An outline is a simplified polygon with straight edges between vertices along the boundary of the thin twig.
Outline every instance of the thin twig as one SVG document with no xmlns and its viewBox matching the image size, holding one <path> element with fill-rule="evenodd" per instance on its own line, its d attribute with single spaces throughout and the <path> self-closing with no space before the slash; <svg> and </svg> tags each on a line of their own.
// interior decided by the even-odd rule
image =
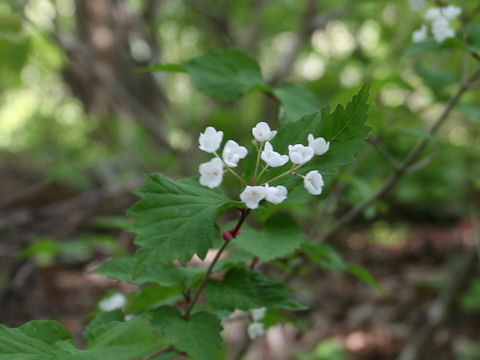
<svg viewBox="0 0 480 360">
<path fill-rule="evenodd" d="M 405 174 L 408 172 L 411 166 L 426 147 L 431 139 L 427 138 L 423 138 L 412 150 L 403 162 L 375 193 L 369 198 L 359 205 L 347 212 L 335 222 L 332 226 L 320 239 L 320 241 L 326 241 L 339 231 L 342 228 L 353 220 L 372 204 L 391 190 L 401 178 Z M 445 121 L 462 96 L 470 87 L 473 82 L 480 78 L 480 69 L 477 69 L 469 78 L 464 81 L 452 99 L 450 100 L 442 113 L 432 126 L 429 131 L 430 134 L 435 134 Z"/>
<path fill-rule="evenodd" d="M 199 298 L 207 282 L 209 277 L 212 272 L 214 267 L 220 258 L 230 241 L 225 240 L 222 245 L 217 252 L 213 260 L 207 270 L 198 289 L 189 305 L 186 310 L 184 317 L 188 320 L 190 316 L 192 310 Z M 241 215 L 237 223 L 233 228 L 231 232 L 233 238 L 235 238 L 239 231 L 242 225 L 250 212 L 250 209 L 241 209 Z"/>
</svg>

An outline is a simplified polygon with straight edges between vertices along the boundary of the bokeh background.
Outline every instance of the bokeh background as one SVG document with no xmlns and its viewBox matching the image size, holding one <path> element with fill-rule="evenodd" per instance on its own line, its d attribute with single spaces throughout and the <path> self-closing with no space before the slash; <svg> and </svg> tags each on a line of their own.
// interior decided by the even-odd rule
<svg viewBox="0 0 480 360">
<path fill-rule="evenodd" d="M 4 0 L 0 2 L 0 323 L 15 327 L 34 319 L 59 319 L 78 339 L 89 315 L 103 296 L 113 291 L 133 292 L 136 287 L 87 273 L 108 258 L 135 252 L 126 211 L 137 199 L 131 192 L 142 183 L 144 173 L 160 171 L 176 179 L 196 175 L 204 156 L 197 149 L 198 134 L 208 125 L 224 131 L 227 137 L 249 144 L 252 126 L 263 120 L 278 128 L 281 110 L 276 102 L 260 93 L 251 93 L 234 102 L 219 102 L 202 93 L 186 73 L 139 72 L 143 67 L 160 63 L 178 63 L 223 47 L 243 48 L 259 61 L 264 78 L 273 85 L 299 84 L 298 97 L 306 97 L 319 106 L 345 104 L 366 81 L 371 83 L 370 115 L 368 123 L 372 130 L 357 163 L 343 171 L 319 202 L 291 207 L 292 214 L 313 239 L 320 237 L 338 217 L 371 197 L 419 142 L 429 140 L 426 148 L 408 172 L 389 191 L 330 237 L 318 264 L 303 258 L 266 266 L 263 271 L 277 274 L 283 266 L 299 270 L 286 279 L 300 300 L 311 308 L 308 312 L 285 316 L 285 322 L 269 329 L 266 336 L 252 343 L 245 342 L 245 330 L 241 323 L 226 324 L 224 335 L 230 347 L 224 358 L 324 360 L 369 359 L 409 359 L 407 351 L 421 351 L 421 359 L 480 359 L 480 280 L 476 246 L 480 248 L 478 221 L 480 194 L 480 100 L 477 82 L 460 100 L 436 134 L 428 132 L 468 74 L 480 66 L 471 49 L 457 45 L 472 34 L 465 32 L 466 25 L 480 21 L 478 1 L 426 1 L 431 7 L 451 3 L 465 7 L 464 16 L 454 21 L 458 42 L 426 49 L 412 44 L 412 32 L 425 23 L 422 11 L 412 11 L 407 0 L 244 0 Z M 383 292 L 342 271 L 344 261 L 367 270 L 384 290 Z M 480 41 L 473 31 L 473 38 L 480 50 Z"/>
</svg>

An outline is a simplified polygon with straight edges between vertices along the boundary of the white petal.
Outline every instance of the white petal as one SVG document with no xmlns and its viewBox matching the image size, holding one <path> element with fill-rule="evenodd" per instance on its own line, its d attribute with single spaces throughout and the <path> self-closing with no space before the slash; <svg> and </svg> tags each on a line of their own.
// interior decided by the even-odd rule
<svg viewBox="0 0 480 360">
<path fill-rule="evenodd" d="M 422 42 L 426 40 L 427 36 L 428 29 L 426 25 L 421 25 L 423 26 L 419 29 L 413 32 L 412 37 L 413 42 L 416 43 Z"/>
<path fill-rule="evenodd" d="M 259 202 L 265 198 L 265 188 L 262 186 L 246 186 L 245 190 L 240 194 L 240 199 L 245 203 L 247 207 L 251 209 L 255 209 L 259 207 Z"/>
<path fill-rule="evenodd" d="M 272 140 L 275 135 L 276 135 L 277 131 L 271 131 L 269 125 L 265 122 L 260 122 L 252 129 L 252 133 L 255 139 L 260 142 L 263 142 Z"/>
<path fill-rule="evenodd" d="M 261 159 L 265 161 L 269 167 L 276 167 L 283 166 L 287 161 L 288 163 L 288 156 L 279 154 L 278 152 L 273 151 L 273 148 L 270 142 L 266 142 L 265 147 L 261 154 Z"/>
<path fill-rule="evenodd" d="M 440 9 L 436 8 L 429 8 L 424 15 L 425 19 L 430 20 L 432 21 L 442 17 L 442 14 Z"/>
<path fill-rule="evenodd" d="M 330 143 L 325 140 L 324 138 L 320 137 L 315 139 L 313 135 L 309 133 L 308 138 L 309 147 L 313 149 L 314 153 L 317 155 L 322 155 L 326 153 L 329 149 Z"/>
<path fill-rule="evenodd" d="M 450 5 L 442 9 L 442 14 L 448 19 L 453 19 L 457 17 L 461 14 L 462 10 L 461 8 L 453 5 Z"/>
<path fill-rule="evenodd" d="M 259 322 L 252 322 L 248 327 L 247 331 L 250 339 L 253 340 L 257 337 L 260 336 L 264 334 L 264 328 L 263 323 Z"/>
<path fill-rule="evenodd" d="M 104 299 L 98 303 L 99 308 L 104 311 L 112 311 L 118 309 L 120 309 L 124 307 L 126 303 L 126 298 L 123 294 L 119 293 L 116 293 L 111 296 L 107 298 Z"/>
<path fill-rule="evenodd" d="M 299 144 L 295 144 L 297 145 L 289 145 L 288 150 L 289 148 L 289 156 L 292 163 L 297 164 L 302 164 L 307 162 L 313 158 L 314 152 L 312 148 Z"/>
<path fill-rule="evenodd" d="M 251 315 L 254 321 L 257 322 L 261 320 L 265 317 L 266 309 L 265 307 L 261 307 L 263 308 L 253 309 L 251 311 Z"/>
<path fill-rule="evenodd" d="M 313 195 L 319 195 L 322 193 L 322 189 L 324 185 L 324 183 L 322 175 L 316 170 L 308 172 L 304 179 L 304 185 L 308 192 L 312 194 Z"/>
<path fill-rule="evenodd" d="M 199 137 L 199 148 L 204 151 L 209 153 L 213 153 L 218 150 L 222 141 L 223 137 L 223 131 L 216 131 L 216 129 L 212 127 L 207 127 L 204 133 L 201 133 Z"/>
<path fill-rule="evenodd" d="M 209 161 L 200 165 L 199 168 L 200 175 L 201 175 L 199 180 L 200 184 L 206 186 L 210 188 L 214 188 L 218 186 L 222 183 L 223 177 L 223 163 L 221 159 L 217 158 L 214 158 Z"/>
<path fill-rule="evenodd" d="M 275 204 L 279 204 L 283 202 L 287 197 L 288 192 L 286 188 L 285 187 L 280 185 L 275 187 L 270 187 L 266 184 L 265 191 L 265 198 L 267 201 Z"/>
<path fill-rule="evenodd" d="M 222 157 L 226 164 L 230 167 L 237 167 L 239 160 L 245 158 L 248 152 L 246 148 L 237 144 L 234 140 L 228 140 L 224 148 L 222 153 Z"/>
</svg>

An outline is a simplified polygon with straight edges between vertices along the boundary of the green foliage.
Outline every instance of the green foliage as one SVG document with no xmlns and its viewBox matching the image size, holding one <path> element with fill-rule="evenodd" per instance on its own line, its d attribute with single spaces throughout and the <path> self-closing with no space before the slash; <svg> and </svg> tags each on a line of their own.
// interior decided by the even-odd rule
<svg viewBox="0 0 480 360">
<path fill-rule="evenodd" d="M 364 139 L 370 129 L 364 124 L 367 118 L 369 86 L 367 85 L 360 90 L 345 107 L 339 106 L 330 114 L 328 107 L 314 114 L 308 115 L 299 120 L 280 129 L 272 142 L 273 147 L 280 153 L 288 153 L 288 145 L 297 143 L 306 144 L 308 134 L 312 134 L 316 137 L 322 137 L 330 142 L 330 150 L 322 156 L 316 156 L 297 172 L 304 174 L 312 170 L 319 170 L 323 176 L 329 176 L 336 175 L 340 167 L 354 162 L 354 156 L 365 146 Z M 285 186 L 290 187 L 299 181 L 298 177 L 287 182 L 279 180 Z M 283 171 L 279 169 L 270 171 L 269 177 L 272 177 Z"/>
<path fill-rule="evenodd" d="M 257 256 L 262 260 L 266 262 L 293 254 L 296 249 L 304 242 L 305 236 L 301 228 L 292 220 L 283 216 L 276 216 L 268 219 L 262 230 L 257 231 L 247 226 L 243 227 L 244 232 L 235 239 L 234 246 L 238 247 L 245 251 Z"/>
<path fill-rule="evenodd" d="M 287 124 L 298 120 L 304 116 L 317 112 L 320 107 L 318 100 L 313 93 L 299 86 L 291 84 L 288 84 L 274 89 L 273 94 L 281 101 L 284 112 L 280 119 L 283 124 Z"/>
<path fill-rule="evenodd" d="M 292 310 L 306 309 L 296 301 L 290 298 L 287 288 L 283 284 L 275 282 L 262 275 L 257 272 L 240 268 L 233 268 L 226 273 L 222 281 L 208 281 L 206 288 L 206 293 L 209 300 L 216 309 L 224 309 L 233 311 L 236 308 L 242 310 L 246 310 L 263 307 L 274 308 L 282 308 Z"/>
<path fill-rule="evenodd" d="M 141 269 L 160 263 L 165 264 L 177 259 L 184 264 L 195 254 L 203 259 L 208 249 L 212 247 L 212 240 L 219 237 L 219 232 L 215 222 L 220 211 L 232 202 L 219 191 L 212 190 L 200 185 L 196 179 L 187 179 L 174 181 L 161 174 L 147 175 L 147 183 L 136 192 L 142 199 L 130 209 L 129 214 L 135 218 L 135 224 L 131 230 L 137 234 L 136 243 L 142 247 L 137 254 L 137 275 L 141 274 Z"/>
<path fill-rule="evenodd" d="M 215 316 L 205 312 L 199 312 L 190 316 L 188 320 L 185 320 L 177 309 L 173 307 L 163 307 L 156 310 L 153 314 L 153 325 L 155 329 L 164 335 L 166 340 L 180 350 L 186 352 L 191 359 L 204 360 L 215 360 L 220 349 L 221 343 L 220 332 L 223 330 L 219 319 Z"/>
</svg>

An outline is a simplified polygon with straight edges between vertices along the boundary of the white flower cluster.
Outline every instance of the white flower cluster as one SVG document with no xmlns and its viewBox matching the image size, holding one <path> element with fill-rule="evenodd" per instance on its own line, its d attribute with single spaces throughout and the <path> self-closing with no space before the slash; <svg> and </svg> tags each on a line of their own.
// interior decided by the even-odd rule
<svg viewBox="0 0 480 360">
<path fill-rule="evenodd" d="M 442 8 L 429 8 L 424 15 L 425 19 L 432 22 L 432 33 L 436 42 L 441 43 L 447 39 L 455 36 L 455 31 L 450 25 L 450 20 L 457 18 L 462 13 L 462 9 L 453 5 L 449 5 Z M 427 25 L 423 25 L 420 29 L 413 32 L 412 37 L 413 42 L 418 43 L 426 40 L 428 35 L 428 29 Z M 413 0 L 409 0 L 413 9 L 412 4 Z"/>
<path fill-rule="evenodd" d="M 107 311 L 106 312 L 124 308 L 126 304 L 126 298 L 124 294 L 118 292 L 104 299 L 98 303 L 98 307 L 103 311 Z"/>
<path fill-rule="evenodd" d="M 265 316 L 266 310 L 265 306 L 264 308 L 252 309 L 250 312 L 251 316 L 254 321 L 250 324 L 249 325 L 247 329 L 248 335 L 251 340 L 254 340 L 255 338 L 264 334 L 264 326 L 262 322 L 260 322 Z"/>
<path fill-rule="evenodd" d="M 240 198 L 250 210 L 258 208 L 260 201 L 265 200 L 274 204 L 282 203 L 287 198 L 288 192 L 284 186 L 269 186 L 269 183 L 287 174 L 297 175 L 303 177 L 305 189 L 315 196 L 321 194 L 324 183 L 322 175 L 316 170 L 311 171 L 304 176 L 294 173 L 316 155 L 323 155 L 329 150 L 330 144 L 323 137 L 315 138 L 312 133 L 307 136 L 308 146 L 297 144 L 288 146 L 289 155 L 283 155 L 275 151 L 270 142 L 278 132 L 270 129 L 269 124 L 260 121 L 252 130 L 258 154 L 256 167 L 251 186 L 232 169 L 238 166 L 239 161 L 247 156 L 248 150 L 232 140 L 228 140 L 223 149 L 221 158 L 217 153 L 223 139 L 223 132 L 209 126 L 199 137 L 199 148 L 204 151 L 216 155 L 211 160 L 199 166 L 200 178 L 200 184 L 212 188 L 218 187 L 222 183 L 224 172 L 229 171 L 245 185 L 245 190 L 240 194 Z M 292 164 L 291 169 L 280 175 L 260 185 L 256 185 L 256 180 L 270 167 L 274 168 L 285 165 L 289 160 Z M 260 159 L 266 164 L 258 174 Z"/>
</svg>

